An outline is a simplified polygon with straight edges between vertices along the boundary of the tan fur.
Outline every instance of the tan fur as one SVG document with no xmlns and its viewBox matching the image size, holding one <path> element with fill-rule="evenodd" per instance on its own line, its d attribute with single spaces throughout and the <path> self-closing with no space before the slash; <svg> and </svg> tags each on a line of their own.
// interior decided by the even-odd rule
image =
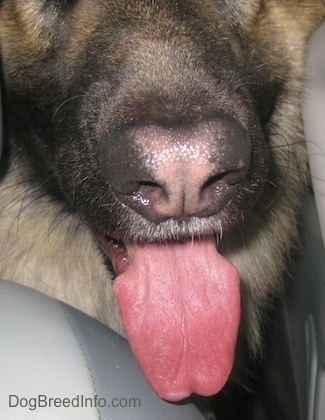
<svg viewBox="0 0 325 420">
<path fill-rule="evenodd" d="M 1 190 L 1 202 L 0 206 L 1 222 L 1 237 L 0 252 L 6 263 L 1 265 L 0 278 L 11 280 L 32 287 L 69 304 L 100 320 L 119 332 L 123 333 L 112 290 L 112 283 L 104 266 L 102 257 L 88 229 L 83 225 L 79 219 L 64 212 L 60 206 L 47 196 L 35 200 L 34 190 L 27 184 L 28 174 L 23 167 L 13 164 L 10 173 L 6 179 L 6 183 Z"/>
<path fill-rule="evenodd" d="M 55 16 L 49 10 L 47 14 L 42 12 L 42 4 L 31 1 L 26 1 L 17 5 L 16 2 L 5 2 L 1 7 L 1 23 L 2 21 L 1 40 L 3 55 L 8 51 L 9 57 L 4 56 L 4 60 L 11 59 L 10 52 L 12 51 L 14 56 L 20 60 L 23 56 L 25 60 L 33 62 L 35 60 L 39 59 L 50 50 L 55 40 L 55 36 L 54 32 L 48 33 L 47 28 L 49 23 L 54 20 Z"/>
</svg>

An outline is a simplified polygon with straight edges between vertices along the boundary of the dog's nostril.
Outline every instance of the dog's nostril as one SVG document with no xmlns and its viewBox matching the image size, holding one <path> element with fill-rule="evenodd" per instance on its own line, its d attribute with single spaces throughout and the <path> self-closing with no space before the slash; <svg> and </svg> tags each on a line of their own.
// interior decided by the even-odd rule
<svg viewBox="0 0 325 420">
<path fill-rule="evenodd" d="M 132 200 L 140 205 L 149 206 L 160 201 L 168 201 L 168 195 L 166 191 L 163 186 L 157 183 L 149 181 L 138 182 L 138 188 L 132 195 Z"/>
<path fill-rule="evenodd" d="M 112 186 L 115 192 L 116 192 L 123 195 L 131 195 L 136 193 L 140 187 L 140 185 L 138 182 L 130 181 L 126 180 L 123 182 L 114 183 L 114 181 L 110 180 Z"/>
<path fill-rule="evenodd" d="M 201 192 L 208 190 L 217 186 L 220 184 L 230 185 L 234 185 L 238 183 L 245 177 L 247 172 L 247 168 L 243 168 L 241 169 L 231 170 L 220 173 L 210 177 L 206 182 L 202 185 Z"/>
<path fill-rule="evenodd" d="M 213 190 L 219 186 L 217 185 L 223 184 L 225 179 L 225 178 L 224 174 L 218 174 L 216 175 L 211 177 L 204 183 L 200 189 L 200 196 L 202 197 L 206 191 Z"/>
</svg>

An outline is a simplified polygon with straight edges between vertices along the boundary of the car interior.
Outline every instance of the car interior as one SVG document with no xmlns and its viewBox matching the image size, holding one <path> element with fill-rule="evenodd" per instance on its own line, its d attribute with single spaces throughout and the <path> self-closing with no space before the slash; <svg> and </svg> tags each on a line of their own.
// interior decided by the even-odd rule
<svg viewBox="0 0 325 420">
<path fill-rule="evenodd" d="M 157 396 L 146 382 L 132 355 L 126 340 L 92 318 L 60 302 L 43 295 L 38 292 L 3 279 L 0 284 L 0 418 L 109 419 L 202 419 L 202 415 L 191 401 L 177 404 L 168 403 Z M 253 420 L 325 420 L 325 293 L 325 75 L 325 23 L 314 34 L 309 44 L 306 66 L 306 80 L 303 96 L 303 118 L 313 184 L 313 190 L 306 194 L 301 222 L 301 251 L 290 265 L 288 276 L 288 289 L 267 334 L 266 352 L 257 394 L 250 406 L 249 418 Z M 59 409 L 54 409 L 59 402 L 45 400 L 56 395 L 74 396 L 74 406 L 65 407 L 62 401 Z M 36 410 L 34 403 L 30 396 L 39 395 L 44 408 Z M 86 406 L 81 401 L 88 396 L 98 403 Z M 0 113 L 0 156 L 2 141 L 2 122 Z"/>
</svg>

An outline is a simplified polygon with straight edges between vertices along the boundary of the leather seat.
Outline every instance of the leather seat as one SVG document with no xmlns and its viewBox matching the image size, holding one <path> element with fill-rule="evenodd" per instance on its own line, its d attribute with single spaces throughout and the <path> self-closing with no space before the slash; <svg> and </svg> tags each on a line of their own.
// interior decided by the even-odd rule
<svg viewBox="0 0 325 420">
<path fill-rule="evenodd" d="M 126 340 L 92 318 L 60 302 L 29 288 L 6 281 L 0 281 L 0 419 L 62 419 L 66 420 L 125 419 L 202 419 L 202 415 L 193 404 L 172 404 L 160 399 L 148 385 L 134 359 Z"/>
</svg>

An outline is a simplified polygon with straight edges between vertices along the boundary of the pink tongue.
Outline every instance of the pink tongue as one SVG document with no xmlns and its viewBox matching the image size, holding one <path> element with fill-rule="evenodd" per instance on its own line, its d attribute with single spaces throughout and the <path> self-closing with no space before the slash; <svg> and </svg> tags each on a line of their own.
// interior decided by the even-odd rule
<svg viewBox="0 0 325 420">
<path fill-rule="evenodd" d="M 213 237 L 200 240 L 188 241 L 184 243 L 162 244 L 130 245 L 127 248 L 130 265 L 126 272 L 117 277 L 114 287 L 130 346 L 146 378 L 160 397 L 172 401 L 183 399 L 194 393 L 207 396 L 217 393 L 225 384 L 232 369 L 240 316 L 239 276 L 235 268 L 217 252 Z"/>
</svg>

